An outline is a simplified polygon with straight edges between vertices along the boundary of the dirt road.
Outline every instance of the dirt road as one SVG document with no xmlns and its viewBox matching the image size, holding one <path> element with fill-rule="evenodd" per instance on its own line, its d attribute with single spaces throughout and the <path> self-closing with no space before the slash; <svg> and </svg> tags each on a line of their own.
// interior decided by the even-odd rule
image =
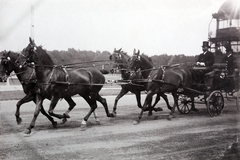
<svg viewBox="0 0 240 160">
<path fill-rule="evenodd" d="M 220 116 L 213 118 L 209 116 L 205 106 L 201 105 L 196 106 L 201 110 L 197 113 L 191 112 L 187 115 L 181 115 L 176 110 L 176 117 L 170 121 L 166 119 L 169 112 L 162 100 L 158 105 L 165 109 L 161 112 L 155 113 L 149 118 L 145 112 L 142 121 L 139 125 L 133 125 L 132 123 L 137 117 L 140 111 L 137 107 L 135 97 L 131 95 L 127 95 L 120 100 L 118 106 L 118 114 L 116 118 L 107 118 L 104 109 L 100 104 L 96 111 L 102 124 L 97 124 L 91 116 L 88 122 L 88 130 L 81 131 L 80 126 L 81 120 L 89 110 L 89 108 L 82 98 L 76 97 L 74 99 L 78 104 L 70 114 L 71 117 L 65 124 L 61 125 L 61 120 L 54 119 L 58 121 L 58 127 L 54 129 L 49 121 L 41 114 L 38 117 L 36 125 L 30 137 L 24 137 L 22 132 L 29 125 L 33 115 L 35 105 L 31 103 L 23 105 L 21 110 L 22 124 L 17 125 L 14 114 L 16 101 L 1 101 L 0 110 L 1 116 L 0 127 L 1 125 L 0 136 L 0 159 L 36 159 L 98 159 L 103 160 L 114 159 L 159 159 L 169 160 L 184 159 L 198 160 L 215 159 L 223 159 L 232 157 L 239 158 L 240 154 L 230 145 L 239 145 L 237 142 L 240 136 L 240 114 L 235 107 L 233 102 L 226 102 L 226 107 Z M 67 104 L 61 100 L 55 110 L 58 113 L 63 113 L 67 108 Z M 115 96 L 106 96 L 110 110 L 111 112 Z M 50 101 L 45 101 L 44 106 L 48 105 Z M 236 153 L 231 155 L 230 153 Z"/>
</svg>

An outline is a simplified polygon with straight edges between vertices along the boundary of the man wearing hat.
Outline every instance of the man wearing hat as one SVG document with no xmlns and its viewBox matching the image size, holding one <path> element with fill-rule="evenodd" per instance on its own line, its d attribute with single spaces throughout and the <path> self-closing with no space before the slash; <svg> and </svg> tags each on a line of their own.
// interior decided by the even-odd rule
<svg viewBox="0 0 240 160">
<path fill-rule="evenodd" d="M 236 77 L 235 77 L 236 75 L 234 74 L 236 67 L 237 69 L 237 64 L 235 60 L 236 59 L 233 55 L 233 51 L 230 45 L 229 44 L 226 48 L 226 56 L 222 59 L 222 63 L 226 63 L 227 75 L 229 77 L 231 77 L 229 82 L 226 84 L 230 90 L 231 90 L 235 89 L 238 83 L 238 81 Z"/>
<path fill-rule="evenodd" d="M 226 47 L 226 56 L 222 59 L 222 63 L 226 63 L 227 71 L 228 71 L 228 75 L 233 75 L 234 73 L 234 71 L 237 65 L 236 64 L 235 59 L 233 55 L 233 51 L 230 45 Z"/>
<path fill-rule="evenodd" d="M 209 51 L 210 45 L 209 47 L 208 41 L 203 41 L 203 43 L 202 47 L 203 53 L 199 55 L 199 56 L 196 62 L 196 68 L 194 67 L 196 78 L 197 80 L 195 81 L 200 81 L 202 83 L 206 83 L 208 86 L 207 90 L 211 85 L 213 79 L 211 77 L 213 69 L 213 65 L 215 60 L 214 55 L 213 53 Z M 191 110 L 198 112 L 197 111 L 199 110 L 193 106 Z"/>
<path fill-rule="evenodd" d="M 203 41 L 203 43 L 202 47 L 203 53 L 198 56 L 200 57 L 198 57 L 196 65 L 201 67 L 205 67 L 210 68 L 212 67 L 215 60 L 214 58 L 214 54 L 211 52 L 207 50 L 210 48 L 210 47 L 208 43 L 208 41 Z"/>
</svg>

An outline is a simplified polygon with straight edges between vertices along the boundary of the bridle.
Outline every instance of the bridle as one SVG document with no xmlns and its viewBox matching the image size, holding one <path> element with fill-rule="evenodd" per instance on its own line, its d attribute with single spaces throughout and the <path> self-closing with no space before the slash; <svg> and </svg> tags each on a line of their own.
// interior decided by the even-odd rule
<svg viewBox="0 0 240 160">
<path fill-rule="evenodd" d="M 129 58 L 128 62 L 129 60 L 129 65 L 130 69 L 136 70 L 135 71 L 139 69 L 141 67 L 137 67 L 136 64 L 136 63 L 139 64 L 140 62 L 140 56 L 134 55 L 132 56 L 134 57 Z"/>
<path fill-rule="evenodd" d="M 5 64 L 6 66 L 9 62 L 10 63 L 14 66 L 20 69 L 28 65 L 27 60 L 28 62 L 28 60 L 24 55 L 20 53 L 14 62 L 12 60 L 10 56 L 11 52 L 9 51 L 7 55 L 3 56 L 1 59 L 1 63 L 5 68 Z M 8 71 L 8 69 L 4 69 L 6 70 L 1 70 L 2 73 L 5 73 L 9 76 L 11 72 L 12 71 Z M 19 63 L 19 59 L 22 57 L 24 57 L 25 60 L 21 63 Z"/>
</svg>

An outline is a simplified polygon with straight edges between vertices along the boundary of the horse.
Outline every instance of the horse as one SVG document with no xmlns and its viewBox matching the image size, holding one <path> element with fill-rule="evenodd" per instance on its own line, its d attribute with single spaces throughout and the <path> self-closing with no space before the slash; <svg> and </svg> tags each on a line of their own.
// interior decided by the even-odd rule
<svg viewBox="0 0 240 160">
<path fill-rule="evenodd" d="M 36 77 L 35 70 L 32 65 L 20 64 L 18 60 L 20 55 L 21 54 L 14 52 L 10 51 L 8 52 L 4 52 L 2 58 L 1 57 L 0 70 L 0 77 L 8 77 L 14 71 L 16 75 L 22 86 L 23 90 L 26 95 L 26 96 L 19 100 L 16 105 L 16 111 L 15 115 L 17 123 L 17 124 L 21 124 L 22 120 L 20 116 L 20 108 L 22 104 L 32 101 L 36 104 L 36 90 L 37 92 Z M 66 97 L 68 98 L 63 98 L 68 102 L 69 106 L 68 111 L 67 111 L 62 115 L 66 115 L 65 116 L 62 121 L 64 124 L 67 120 L 67 118 L 70 118 L 69 113 L 75 106 L 76 104 L 72 99 L 71 97 Z M 41 109 L 41 113 L 47 117 L 52 123 L 55 128 L 58 122 L 54 121 L 52 117 L 47 114 L 43 107 Z M 97 122 L 98 121 L 99 121 L 95 113 L 94 112 L 94 116 Z"/>
<path fill-rule="evenodd" d="M 114 49 L 114 51 L 112 55 L 110 55 L 109 59 L 113 61 L 117 64 L 119 69 L 121 73 L 121 76 L 123 80 L 130 80 L 134 81 L 134 80 L 142 78 L 146 78 L 149 76 L 149 72 L 147 72 L 145 73 L 136 75 L 137 72 L 132 72 L 131 69 L 129 71 L 129 59 L 131 58 L 127 53 L 123 52 L 121 48 L 118 50 Z M 135 82 L 136 83 L 133 83 L 121 84 L 121 90 L 120 92 L 115 99 L 115 101 L 113 109 L 113 115 L 116 116 L 116 112 L 118 100 L 130 91 L 130 92 L 135 94 L 137 102 L 138 107 L 141 109 L 142 109 L 141 98 L 141 91 L 145 91 L 146 89 L 145 85 L 141 83 L 140 84 Z M 166 95 L 162 94 L 161 95 L 157 95 L 155 102 L 153 106 L 150 107 L 153 108 L 154 108 L 157 103 L 160 99 L 160 96 L 162 96 L 166 102 L 169 108 L 171 108 L 171 107 L 168 102 Z M 160 108 L 156 108 L 152 110 L 156 111 L 162 111 L 162 108 L 158 107 Z M 149 112 L 149 116 L 152 115 L 151 109 Z M 134 55 L 136 51 L 134 48 Z M 146 112 L 149 109 L 145 109 Z"/>
<path fill-rule="evenodd" d="M 174 67 L 170 67 L 166 68 L 162 67 L 151 73 L 149 77 L 147 79 L 148 83 L 146 84 L 147 86 L 147 95 L 145 99 L 144 104 L 140 113 L 137 120 L 133 122 L 135 125 L 139 123 L 142 117 L 143 113 L 143 112 L 147 107 L 151 101 L 153 95 L 155 94 L 172 93 L 173 98 L 174 100 L 174 104 L 172 108 L 169 108 L 171 111 L 169 115 L 168 119 L 170 119 L 175 116 L 173 114 L 175 110 L 176 105 L 178 105 L 178 95 L 177 93 L 179 88 L 188 87 L 190 87 L 193 81 L 192 77 L 192 73 L 190 69 L 184 66 L 178 66 Z M 130 59 L 129 63 L 129 67 L 136 70 L 140 68 L 143 72 L 149 72 L 149 68 L 153 67 L 152 64 L 147 57 L 147 56 L 136 54 Z"/>
<path fill-rule="evenodd" d="M 90 116 L 95 110 L 97 107 L 96 99 L 104 106 L 106 113 L 107 117 L 113 117 L 109 112 L 107 104 L 106 99 L 101 97 L 99 93 L 105 82 L 105 78 L 103 74 L 98 70 L 94 68 L 68 68 L 64 66 L 60 65 L 55 65 L 49 56 L 44 49 L 40 46 L 36 46 L 35 42 L 30 37 L 29 39 L 30 42 L 27 47 L 23 49 L 21 58 L 21 62 L 25 61 L 29 61 L 33 63 L 35 68 L 38 88 L 36 95 L 36 109 L 34 113 L 34 116 L 29 126 L 24 132 L 26 134 L 30 134 L 32 129 L 35 125 L 36 120 L 40 110 L 43 106 L 42 105 L 44 99 L 51 96 L 51 100 L 49 108 L 48 113 L 52 116 L 59 118 L 63 117 L 63 115 L 60 115 L 53 112 L 56 105 L 60 98 L 67 98 L 77 94 L 83 97 L 89 105 L 90 109 L 86 116 L 83 119 L 81 123 L 81 129 L 84 130 L 86 129 L 87 121 Z"/>
</svg>

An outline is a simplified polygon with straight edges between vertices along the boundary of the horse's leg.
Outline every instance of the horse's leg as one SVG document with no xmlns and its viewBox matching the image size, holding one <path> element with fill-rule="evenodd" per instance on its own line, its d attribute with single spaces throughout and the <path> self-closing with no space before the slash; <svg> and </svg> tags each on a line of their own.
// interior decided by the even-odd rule
<svg viewBox="0 0 240 160">
<path fill-rule="evenodd" d="M 95 121 L 97 124 L 100 124 L 100 119 L 98 117 L 96 112 L 94 110 L 93 114 Z"/>
<path fill-rule="evenodd" d="M 126 90 L 122 88 L 120 92 L 116 98 L 115 99 L 115 103 L 114 103 L 112 115 L 113 115 L 115 118 L 117 113 L 116 112 L 118 100 L 122 97 L 127 93 L 128 93 L 128 90 Z"/>
<path fill-rule="evenodd" d="M 67 98 L 63 98 L 68 102 L 69 106 L 68 110 L 63 114 L 64 118 L 63 117 L 62 124 L 64 124 L 67 120 L 67 118 L 70 118 L 69 114 L 72 109 L 76 106 L 76 104 L 71 97 L 65 97 Z"/>
<path fill-rule="evenodd" d="M 100 102 L 104 107 L 107 117 L 114 117 L 113 114 L 110 113 L 108 107 L 106 99 L 100 96 L 98 92 L 97 95 L 96 100 Z"/>
<path fill-rule="evenodd" d="M 165 100 L 165 101 L 169 110 L 172 110 L 172 108 L 169 103 L 169 102 L 167 97 L 168 96 L 163 93 L 162 92 L 160 96 Z"/>
<path fill-rule="evenodd" d="M 20 108 L 22 104 L 29 102 L 35 99 L 35 95 L 34 95 L 30 93 L 28 94 L 27 95 L 17 102 L 16 107 L 16 112 L 15 113 L 17 124 L 21 124 L 22 120 L 20 116 Z"/>
<path fill-rule="evenodd" d="M 90 116 L 92 113 L 93 112 L 94 112 L 97 107 L 96 100 L 96 94 L 94 97 L 92 94 L 91 98 L 88 96 L 82 96 L 87 102 L 90 106 L 90 109 L 88 113 L 83 119 L 81 123 L 81 129 L 84 130 L 86 129 L 87 121 Z"/>
<path fill-rule="evenodd" d="M 36 106 L 33 119 L 32 120 L 28 128 L 26 129 L 25 129 L 24 133 L 26 134 L 30 134 L 31 133 L 31 129 L 34 128 L 37 117 L 38 116 L 40 111 L 43 106 L 42 105 L 44 99 L 43 98 L 41 95 L 37 94 L 36 97 Z"/>
<path fill-rule="evenodd" d="M 53 95 L 51 100 L 49 110 L 48 111 L 49 115 L 53 116 L 60 119 L 65 118 L 65 116 L 60 114 L 57 114 L 53 112 L 56 106 L 56 105 L 58 102 L 60 98 L 59 96 Z"/>
<path fill-rule="evenodd" d="M 140 91 L 136 91 L 138 92 L 135 92 L 136 100 L 137 100 L 137 104 L 140 109 L 142 109 L 141 99 L 141 95 Z"/>
<path fill-rule="evenodd" d="M 152 114 L 153 109 L 154 111 L 154 106 L 152 106 L 152 98 L 153 100 L 152 96 L 150 100 L 149 98 L 149 101 L 147 107 L 144 111 L 149 111 L 148 114 L 148 116 L 151 116 Z"/>
<path fill-rule="evenodd" d="M 152 97 L 155 93 L 152 91 L 148 91 L 147 95 L 145 99 L 144 106 L 143 104 L 142 109 L 138 117 L 139 118 L 132 123 L 135 125 L 139 124 L 142 117 L 143 113 L 146 109 L 149 104 L 150 102 L 151 104 L 152 98 Z"/>
<path fill-rule="evenodd" d="M 196 108 L 195 109 L 194 96 L 191 96 L 192 107 L 191 110 L 196 112 L 200 111 Z"/>
<path fill-rule="evenodd" d="M 57 124 L 56 120 L 55 122 L 53 118 L 54 117 L 49 116 L 45 110 L 44 107 L 41 107 L 41 113 L 47 117 L 51 122 L 54 128 L 56 128 Z M 35 100 L 34 101 L 36 104 Z"/>
<path fill-rule="evenodd" d="M 178 104 L 178 99 L 177 92 L 176 91 L 172 92 L 172 93 L 174 100 L 174 104 L 168 118 L 168 120 L 172 120 L 170 119 L 176 116 L 174 116 L 175 109 Z"/>
<path fill-rule="evenodd" d="M 25 103 L 32 101 L 36 104 L 36 95 L 31 93 L 28 94 L 23 98 L 19 101 L 18 102 L 16 106 L 17 106 L 16 113 L 15 112 L 16 119 L 18 124 L 21 124 L 22 120 L 20 116 L 20 106 Z M 52 123 L 54 127 L 56 124 L 56 123 L 52 117 L 47 114 L 44 108 L 45 107 L 41 107 L 41 110 L 40 110 L 43 115 L 46 116 Z"/>
<path fill-rule="evenodd" d="M 159 111 L 163 111 L 163 109 L 161 107 L 155 108 L 156 104 L 159 102 L 160 98 L 160 96 L 163 97 L 163 98 L 165 101 L 167 105 L 169 110 L 173 109 L 172 108 L 169 103 L 169 102 L 167 97 L 168 96 L 163 93 L 157 93 L 156 100 L 155 98 L 155 102 L 152 107 L 152 108 L 155 112 Z"/>
</svg>

